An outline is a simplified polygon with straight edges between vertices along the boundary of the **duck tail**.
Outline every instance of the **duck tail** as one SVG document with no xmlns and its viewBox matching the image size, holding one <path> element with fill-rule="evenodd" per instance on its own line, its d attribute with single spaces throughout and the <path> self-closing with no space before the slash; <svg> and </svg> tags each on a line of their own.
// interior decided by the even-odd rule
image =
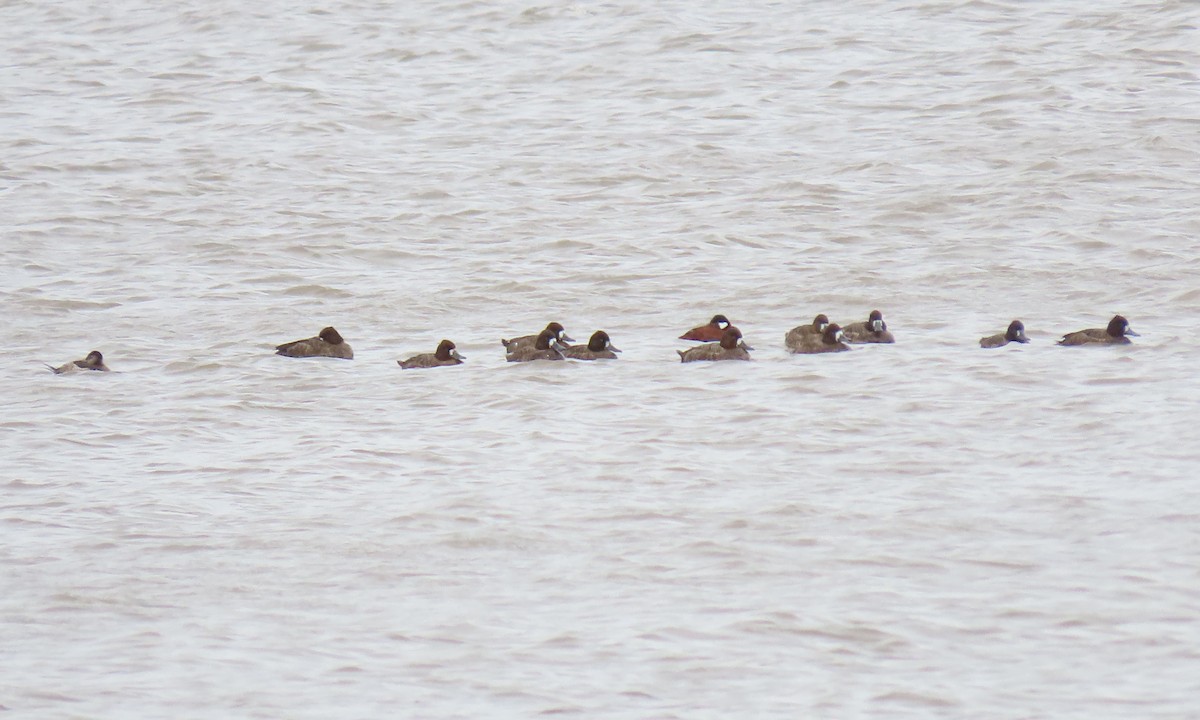
<svg viewBox="0 0 1200 720">
<path fill-rule="evenodd" d="M 676 351 L 679 355 L 682 363 L 685 357 L 685 351 L 681 350 L 676 350 Z"/>
</svg>

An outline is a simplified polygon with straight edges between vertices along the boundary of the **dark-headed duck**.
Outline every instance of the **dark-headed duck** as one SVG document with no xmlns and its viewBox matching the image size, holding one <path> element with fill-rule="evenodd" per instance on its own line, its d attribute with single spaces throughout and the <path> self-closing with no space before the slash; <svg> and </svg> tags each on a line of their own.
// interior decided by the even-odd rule
<svg viewBox="0 0 1200 720">
<path fill-rule="evenodd" d="M 72 361 L 57 367 L 46 365 L 50 370 L 56 374 L 61 374 L 80 370 L 103 371 L 107 372 L 109 369 L 104 363 L 102 353 L 93 349 L 84 359 Z"/>
<path fill-rule="evenodd" d="M 577 345 L 566 348 L 563 352 L 565 358 L 581 360 L 616 359 L 621 350 L 612 345 L 609 335 L 605 331 L 601 330 L 594 333 L 586 346 Z"/>
<path fill-rule="evenodd" d="M 828 317 L 824 314 L 817 314 L 812 323 L 794 328 L 785 335 L 785 346 L 790 352 L 797 353 L 804 352 L 801 348 L 810 343 L 812 339 L 819 339 L 829 323 Z"/>
<path fill-rule="evenodd" d="M 1129 326 L 1128 322 L 1122 315 L 1116 315 L 1110 321 L 1107 328 L 1101 329 L 1095 328 L 1082 330 L 1064 335 L 1057 345 L 1072 346 L 1090 344 L 1130 344 L 1131 342 L 1127 336 L 1139 336 Z"/>
<path fill-rule="evenodd" d="M 318 336 L 282 344 L 276 347 L 276 354 L 288 357 L 326 357 L 346 359 L 353 359 L 353 352 L 351 348 L 333 327 L 326 327 L 320 331 Z"/>
<path fill-rule="evenodd" d="M 983 348 L 995 348 L 1002 347 L 1011 342 L 1024 343 L 1028 343 L 1029 341 L 1025 334 L 1025 329 L 1023 323 L 1019 320 L 1013 320 L 1008 327 L 1005 333 L 985 337 L 980 339 L 980 346 Z"/>
<path fill-rule="evenodd" d="M 820 335 L 809 334 L 796 349 L 789 348 L 794 354 L 815 354 L 847 351 L 851 349 L 845 341 L 843 328 L 836 324 L 828 324 Z"/>
<path fill-rule="evenodd" d="M 717 342 L 723 339 L 726 329 L 731 326 L 730 322 L 724 315 L 718 314 L 712 317 L 708 324 L 696 327 L 688 331 L 678 338 L 684 340 L 707 342 Z"/>
<path fill-rule="evenodd" d="M 719 343 L 715 342 L 705 344 L 685 351 L 681 350 L 677 351 L 681 358 L 681 362 L 733 360 L 750 360 L 749 351 L 754 349 L 741 341 L 742 333 L 735 326 L 729 326 L 724 332 Z"/>
<path fill-rule="evenodd" d="M 843 328 L 845 341 L 851 343 L 894 343 L 894 337 L 888 330 L 880 310 L 872 310 L 867 321 L 852 323 Z"/>
<path fill-rule="evenodd" d="M 404 369 L 425 368 L 459 365 L 463 363 L 463 357 L 458 352 L 454 343 L 447 339 L 443 339 L 439 344 L 435 352 L 415 355 L 405 360 L 396 362 Z"/>
<path fill-rule="evenodd" d="M 535 334 L 509 339 L 501 339 L 501 343 L 505 346 L 506 352 L 511 353 L 518 350 L 534 348 L 539 335 Z M 575 341 L 566 334 L 563 325 L 557 322 L 550 322 L 542 332 L 550 332 L 557 343 L 563 346 Z"/>
<path fill-rule="evenodd" d="M 507 362 L 525 362 L 537 360 L 564 360 L 563 351 L 567 348 L 556 340 L 554 331 L 548 327 L 537 336 L 532 347 L 526 346 L 510 352 L 506 355 Z"/>
</svg>

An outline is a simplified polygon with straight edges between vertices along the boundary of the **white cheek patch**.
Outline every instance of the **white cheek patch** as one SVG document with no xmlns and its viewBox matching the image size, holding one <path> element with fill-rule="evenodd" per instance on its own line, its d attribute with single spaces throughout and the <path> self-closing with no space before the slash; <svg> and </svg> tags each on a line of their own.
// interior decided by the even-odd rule
<svg viewBox="0 0 1200 720">
<path fill-rule="evenodd" d="M 835 342 L 839 343 L 844 342 L 844 333 L 839 330 L 835 335 Z"/>
<path fill-rule="evenodd" d="M 872 321 L 872 327 L 874 332 L 881 332 L 882 321 Z"/>
</svg>

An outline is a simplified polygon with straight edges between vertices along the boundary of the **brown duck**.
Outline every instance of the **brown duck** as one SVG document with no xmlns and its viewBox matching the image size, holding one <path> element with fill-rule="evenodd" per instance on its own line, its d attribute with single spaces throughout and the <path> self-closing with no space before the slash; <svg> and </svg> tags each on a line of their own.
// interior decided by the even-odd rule
<svg viewBox="0 0 1200 720">
<path fill-rule="evenodd" d="M 685 351 L 678 350 L 682 362 L 733 360 L 750 360 L 749 351 L 754 349 L 741 341 L 743 336 L 739 329 L 730 325 L 724 332 L 719 343 L 715 342 L 705 344 Z"/>
<path fill-rule="evenodd" d="M 276 354 L 288 357 L 328 357 L 346 359 L 353 359 L 353 352 L 351 348 L 333 327 L 326 327 L 320 331 L 318 336 L 286 343 L 276 346 Z"/>
<path fill-rule="evenodd" d="M 81 370 L 102 371 L 106 372 L 110 370 L 104 363 L 102 353 L 93 349 L 84 359 L 72 361 L 57 367 L 46 365 L 50 370 L 56 374 L 62 374 Z"/>
<path fill-rule="evenodd" d="M 464 358 L 458 352 L 454 343 L 447 339 L 443 339 L 439 344 L 435 352 L 419 354 L 402 361 L 398 360 L 397 363 L 404 369 L 430 368 L 435 367 L 450 366 L 462 364 Z"/>
<path fill-rule="evenodd" d="M 586 346 L 578 345 L 568 347 L 562 352 L 567 359 L 587 360 L 610 359 L 617 359 L 617 354 L 622 351 L 613 345 L 608 334 L 602 330 L 594 332 Z"/>
</svg>

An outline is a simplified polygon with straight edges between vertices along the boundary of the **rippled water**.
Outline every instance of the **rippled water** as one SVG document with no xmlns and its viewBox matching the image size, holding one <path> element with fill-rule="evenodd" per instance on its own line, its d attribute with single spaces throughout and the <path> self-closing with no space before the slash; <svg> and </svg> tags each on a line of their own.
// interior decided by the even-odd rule
<svg viewBox="0 0 1200 720">
<path fill-rule="evenodd" d="M 1200 311 L 1200 90 L 1196 3 L 823 2 L 803 3 L 282 3 L 8 3 L 0 13 L 0 216 L 5 326 L 0 527 L 0 705 L 15 717 L 838 717 L 1189 717 L 1200 714 L 1200 500 L 1193 481 L 1200 452 L 1195 319 Z M 625 352 L 620 362 L 505 364 L 499 337 L 535 331 L 556 318 L 579 340 L 602 327 Z M 787 356 L 782 335 L 820 311 L 847 323 L 882 308 L 898 343 L 829 356 Z M 756 348 L 754 363 L 679 365 L 675 335 L 718 312 L 730 316 Z M 279 359 L 273 345 L 312 334 L 334 324 L 355 348 L 355 361 Z M 1127 348 L 1056 348 L 1059 333 L 1103 324 L 1118 311 L 1143 335 Z M 445 370 L 401 372 L 394 360 L 432 349 L 443 336 L 456 341 L 468 364 Z M 80 357 L 99 348 L 115 372 L 54 376 L 42 367 Z M 1021 317 L 1033 343 L 987 352 L 975 343 Z"/>
</svg>

